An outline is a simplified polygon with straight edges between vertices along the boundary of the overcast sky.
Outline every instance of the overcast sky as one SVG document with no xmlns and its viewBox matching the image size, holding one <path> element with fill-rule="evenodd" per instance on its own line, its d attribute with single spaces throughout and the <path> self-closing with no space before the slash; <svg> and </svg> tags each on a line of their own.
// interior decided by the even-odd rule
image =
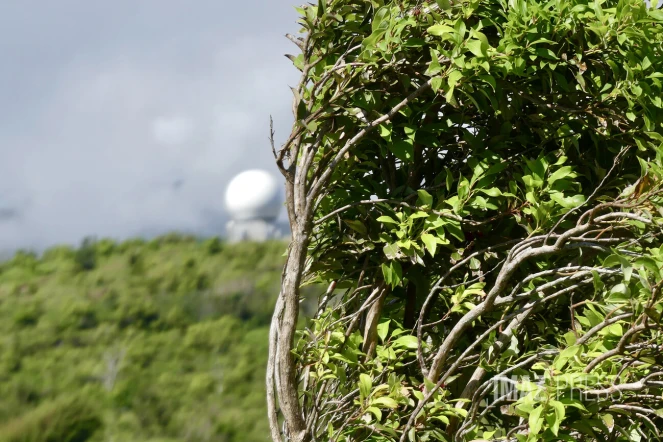
<svg viewBox="0 0 663 442">
<path fill-rule="evenodd" d="M 283 55 L 297 50 L 283 35 L 297 30 L 294 0 L 261 0 L 234 2 L 223 0 L 124 0 L 104 1 L 66 0 L 25 0 L 0 2 L 0 213 L 0 248 L 37 247 L 63 242 L 77 243 L 86 235 L 121 237 L 174 230 L 219 233 L 223 231 L 223 194 L 226 184 L 235 173 L 248 168 L 265 168 L 277 174 L 267 140 L 269 114 L 274 115 L 278 140 L 283 141 L 290 129 L 290 86 L 297 82 L 297 71 Z"/>
</svg>

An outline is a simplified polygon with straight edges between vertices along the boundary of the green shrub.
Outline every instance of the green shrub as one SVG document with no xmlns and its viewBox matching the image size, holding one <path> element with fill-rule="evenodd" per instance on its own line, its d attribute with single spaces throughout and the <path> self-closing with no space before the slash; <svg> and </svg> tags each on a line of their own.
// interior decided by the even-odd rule
<svg viewBox="0 0 663 442">
<path fill-rule="evenodd" d="M 90 238 L 85 238 L 81 246 L 76 252 L 74 256 L 74 259 L 80 271 L 89 271 L 95 269 L 97 264 L 97 259 L 96 244 L 94 240 Z"/>
<path fill-rule="evenodd" d="M 83 271 L 81 251 L 64 247 L 51 249 L 40 258 L 26 252 L 2 264 L 0 274 L 0 442 L 8 441 L 173 442 L 244 442 L 265 441 L 268 434 L 265 409 L 264 375 L 268 329 L 254 327 L 269 321 L 281 272 L 283 243 L 222 244 L 218 239 L 202 240 L 184 236 L 173 235 L 148 242 L 138 240 L 116 243 L 110 240 L 87 241 L 87 252 L 96 257 L 94 268 Z M 91 436 L 86 423 L 102 421 L 102 428 Z M 98 406 L 80 411 L 81 402 Z M 72 399 L 71 393 L 86 391 L 85 401 L 80 394 Z"/>
<path fill-rule="evenodd" d="M 101 428 L 102 424 L 101 418 L 96 409 L 88 400 L 81 397 L 72 396 L 60 398 L 43 404 L 19 417 L 12 420 L 0 427 L 0 441 L 5 442 L 82 442 L 90 440 L 94 433 Z"/>
</svg>

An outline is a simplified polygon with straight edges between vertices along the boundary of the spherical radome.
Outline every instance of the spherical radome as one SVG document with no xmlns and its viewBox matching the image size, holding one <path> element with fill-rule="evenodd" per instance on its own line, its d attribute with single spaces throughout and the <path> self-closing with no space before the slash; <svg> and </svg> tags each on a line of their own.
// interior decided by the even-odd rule
<svg viewBox="0 0 663 442">
<path fill-rule="evenodd" d="M 273 220 L 277 218 L 283 205 L 283 199 L 279 188 L 279 184 L 275 177 L 268 172 L 261 170 L 247 170 L 234 177 L 230 182 L 226 190 L 225 197 L 226 207 L 233 220 L 241 220 L 260 219 Z"/>
</svg>

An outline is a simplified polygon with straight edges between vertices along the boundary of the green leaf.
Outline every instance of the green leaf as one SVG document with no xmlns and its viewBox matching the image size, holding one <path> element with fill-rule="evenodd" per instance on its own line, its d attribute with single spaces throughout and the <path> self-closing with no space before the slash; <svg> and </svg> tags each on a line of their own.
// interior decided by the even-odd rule
<svg viewBox="0 0 663 442">
<path fill-rule="evenodd" d="M 359 388 L 362 401 L 369 397 L 372 387 L 372 377 L 364 373 L 359 374 Z"/>
<path fill-rule="evenodd" d="M 450 86 L 446 94 L 445 95 L 445 100 L 450 104 L 456 108 L 458 104 L 455 98 L 454 99 L 454 94 L 455 86 Z"/>
<path fill-rule="evenodd" d="M 378 422 L 382 420 L 382 413 L 380 409 L 376 407 L 372 406 L 370 406 L 365 410 L 368 412 L 369 412 L 374 415 L 376 419 Z"/>
<path fill-rule="evenodd" d="M 410 219 L 414 219 L 427 218 L 430 216 L 429 213 L 428 213 L 424 211 L 418 211 L 408 217 Z"/>
<path fill-rule="evenodd" d="M 438 74 L 442 71 L 442 67 L 439 62 L 438 59 L 438 55 L 435 51 L 431 50 L 431 61 L 425 73 L 425 75 L 432 77 Z"/>
<path fill-rule="evenodd" d="M 661 313 L 659 313 L 656 309 L 652 308 L 645 308 L 645 310 L 644 310 L 648 317 L 649 317 L 654 321 L 659 324 L 661 320 Z"/>
<path fill-rule="evenodd" d="M 425 206 L 432 207 L 433 203 L 433 197 L 427 191 L 423 189 L 420 189 L 417 191 L 418 195 L 418 200 L 420 204 Z"/>
<path fill-rule="evenodd" d="M 576 176 L 575 175 L 571 167 L 569 166 L 563 166 L 550 175 L 547 182 L 551 185 L 556 181 L 568 177 L 572 178 Z"/>
<path fill-rule="evenodd" d="M 432 26 L 427 29 L 427 33 L 428 33 L 435 36 L 443 36 L 444 34 L 453 33 L 455 32 L 454 28 L 451 27 L 446 25 L 441 24 L 437 24 Z"/>
<path fill-rule="evenodd" d="M 401 281 L 402 277 L 402 267 L 398 261 L 391 261 L 389 264 L 385 263 L 381 264 L 381 269 L 386 283 L 390 285 L 393 288 L 399 285 Z"/>
<path fill-rule="evenodd" d="M 624 304 L 629 302 L 631 297 L 631 293 L 630 288 L 625 284 L 621 283 L 614 286 L 610 291 L 605 301 L 612 303 L 617 304 Z"/>
<path fill-rule="evenodd" d="M 389 216 L 384 215 L 377 218 L 377 221 L 386 224 L 399 224 L 399 222 L 398 222 Z"/>
<path fill-rule="evenodd" d="M 538 47 L 540 48 L 536 48 L 535 52 L 538 56 L 546 59 L 557 60 L 558 58 L 553 51 L 548 48 L 544 48 Z"/>
<path fill-rule="evenodd" d="M 381 268 L 384 279 L 387 284 L 390 284 L 392 280 L 392 269 L 390 265 L 390 264 L 385 263 L 381 263 Z"/>
<path fill-rule="evenodd" d="M 482 80 L 487 83 L 492 87 L 493 91 L 497 91 L 497 86 L 496 81 L 494 77 L 490 75 L 479 75 L 478 77 Z"/>
<path fill-rule="evenodd" d="M 570 331 L 564 334 L 565 343 L 566 341 L 567 345 L 571 346 L 575 344 L 577 340 L 576 334 L 574 331 Z"/>
<path fill-rule="evenodd" d="M 560 402 L 556 400 L 552 400 L 547 404 L 553 408 L 554 412 L 553 414 L 549 414 L 545 417 L 551 430 L 556 437 L 558 435 L 559 429 L 561 423 L 565 417 L 565 409 L 564 405 Z"/>
<path fill-rule="evenodd" d="M 451 422 L 450 421 L 448 417 L 444 415 L 434 415 L 429 418 L 432 419 L 438 420 L 444 424 L 447 425 Z"/>
<path fill-rule="evenodd" d="M 413 145 L 411 140 L 399 140 L 390 144 L 389 148 L 395 156 L 399 159 L 404 162 L 408 162 L 412 158 L 414 154 L 414 150 Z"/>
<path fill-rule="evenodd" d="M 390 14 L 390 8 L 386 7 L 382 7 L 378 9 L 373 18 L 372 25 L 372 31 L 374 32 L 380 29 L 385 28 L 389 26 Z"/>
<path fill-rule="evenodd" d="M 390 260 L 396 259 L 399 255 L 400 253 L 400 249 L 397 244 L 388 244 L 383 247 L 383 251 L 386 257 Z"/>
<path fill-rule="evenodd" d="M 398 403 L 393 399 L 389 397 L 379 397 L 377 398 L 376 398 L 371 401 L 371 405 L 380 406 L 387 408 L 394 409 L 398 408 Z"/>
<path fill-rule="evenodd" d="M 451 8 L 451 4 L 449 0 L 436 0 L 436 4 L 437 3 L 441 10 L 448 10 Z"/>
<path fill-rule="evenodd" d="M 300 100 L 297 105 L 296 118 L 301 121 L 305 119 L 308 115 L 308 110 L 306 106 L 306 104 L 304 100 Z"/>
<path fill-rule="evenodd" d="M 454 181 L 453 173 L 452 173 L 451 169 L 446 169 L 446 173 L 445 182 L 447 190 L 447 191 L 451 191 L 452 186 Z"/>
<path fill-rule="evenodd" d="M 587 90 L 586 89 L 586 83 L 584 78 L 581 72 L 578 72 L 575 76 L 575 77 L 583 91 Z"/>
<path fill-rule="evenodd" d="M 657 9 L 650 8 L 647 12 L 649 16 L 662 23 L 663 19 L 663 11 L 659 9 Z M 656 1 L 654 0 L 653 0 L 651 1 Z"/>
<path fill-rule="evenodd" d="M 558 355 L 554 364 L 555 369 L 561 371 L 570 359 L 576 356 L 580 350 L 580 347 L 576 345 L 573 345 L 561 351 L 559 355 Z"/>
<path fill-rule="evenodd" d="M 345 224 L 349 226 L 352 229 L 364 235 L 368 234 L 367 233 L 367 230 L 365 226 L 361 221 L 355 220 L 344 220 Z"/>
<path fill-rule="evenodd" d="M 408 432 L 408 440 L 411 442 L 416 442 L 416 428 L 413 426 Z"/>
<path fill-rule="evenodd" d="M 392 274 L 393 278 L 392 283 L 392 287 L 399 285 L 402 279 L 402 269 L 401 264 L 397 261 L 393 261 L 392 260 L 391 265 L 393 272 Z"/>
<path fill-rule="evenodd" d="M 588 411 L 584 404 L 580 400 L 571 398 L 560 398 L 559 401 L 561 403 L 566 407 L 564 408 L 573 407 L 584 412 L 588 412 Z"/>
<path fill-rule="evenodd" d="M 306 127 L 309 132 L 313 133 L 317 130 L 318 126 L 318 122 L 314 120 L 315 121 L 310 121 L 310 122 L 306 124 Z"/>
<path fill-rule="evenodd" d="M 437 240 L 435 236 L 431 234 L 427 233 L 425 233 L 421 235 L 421 239 L 431 256 L 434 257 L 436 252 L 437 244 Z"/>
<path fill-rule="evenodd" d="M 616 254 L 610 254 L 603 262 L 603 266 L 605 267 L 609 267 L 620 266 L 622 263 L 622 257 Z"/>
<path fill-rule="evenodd" d="M 449 73 L 448 78 L 448 85 L 451 87 L 456 86 L 459 81 L 459 80 L 463 78 L 463 74 L 462 72 L 457 70 L 454 70 Z"/>
<path fill-rule="evenodd" d="M 408 335 L 404 335 L 395 340 L 392 344 L 396 347 L 404 347 L 410 349 L 418 349 L 418 340 L 416 336 Z"/>
<path fill-rule="evenodd" d="M 377 327 L 377 333 L 383 343 L 385 341 L 389 333 L 390 320 L 386 320 L 388 321 L 381 322 Z"/>
<path fill-rule="evenodd" d="M 479 40 L 469 40 L 466 44 L 467 49 L 471 51 L 476 57 L 487 57 L 487 45 L 483 42 Z"/>
<path fill-rule="evenodd" d="M 444 227 L 451 235 L 460 241 L 465 241 L 465 237 L 462 229 L 459 222 L 450 220 L 446 220 Z"/>
<path fill-rule="evenodd" d="M 543 410 L 543 406 L 537 406 L 529 415 L 528 423 L 530 431 L 530 435 L 535 435 L 539 433 L 542 427 L 544 420 L 541 415 Z"/>
<path fill-rule="evenodd" d="M 392 130 L 392 126 L 390 125 L 382 124 L 379 126 L 380 136 L 383 138 L 388 141 L 391 139 Z"/>
<path fill-rule="evenodd" d="M 503 195 L 500 189 L 498 188 L 492 188 L 488 189 L 479 189 L 479 191 L 491 197 L 498 197 Z"/>
<path fill-rule="evenodd" d="M 434 92 L 438 92 L 441 88 L 443 83 L 443 81 L 442 77 L 438 76 L 431 78 L 431 87 Z"/>
<path fill-rule="evenodd" d="M 564 208 L 570 209 L 578 206 L 584 203 L 585 199 L 585 195 L 574 195 L 570 197 L 565 197 L 563 193 L 559 192 L 550 192 L 550 198 Z"/>
</svg>

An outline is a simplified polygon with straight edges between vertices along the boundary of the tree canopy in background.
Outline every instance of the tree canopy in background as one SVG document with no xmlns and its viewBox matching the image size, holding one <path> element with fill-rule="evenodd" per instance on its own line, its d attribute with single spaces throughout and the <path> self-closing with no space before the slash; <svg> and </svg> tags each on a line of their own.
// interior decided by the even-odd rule
<svg viewBox="0 0 663 442">
<path fill-rule="evenodd" d="M 265 416 L 264 387 L 268 325 L 282 267 L 284 242 L 226 244 L 214 238 L 206 241 L 171 234 L 151 241 L 133 240 L 118 243 L 106 240 L 84 242 L 81 248 L 55 247 L 39 256 L 21 251 L 0 266 L 0 442 L 81 442 L 86 441 L 151 442 L 249 442 L 266 440 L 269 433 Z"/>
<path fill-rule="evenodd" d="M 519 440 L 641 441 L 659 437 L 663 422 L 662 301 L 661 199 L 663 138 L 663 13 L 638 0 L 490 0 L 384 1 L 321 0 L 300 8 L 301 35 L 289 37 L 302 52 L 290 58 L 303 75 L 294 90 L 292 133 L 274 156 L 287 181 L 287 205 L 293 236 L 271 328 L 267 390 L 273 441 L 424 441 Z M 328 283 L 329 290 L 307 330 L 296 333 L 301 286 L 310 282 Z"/>
</svg>

